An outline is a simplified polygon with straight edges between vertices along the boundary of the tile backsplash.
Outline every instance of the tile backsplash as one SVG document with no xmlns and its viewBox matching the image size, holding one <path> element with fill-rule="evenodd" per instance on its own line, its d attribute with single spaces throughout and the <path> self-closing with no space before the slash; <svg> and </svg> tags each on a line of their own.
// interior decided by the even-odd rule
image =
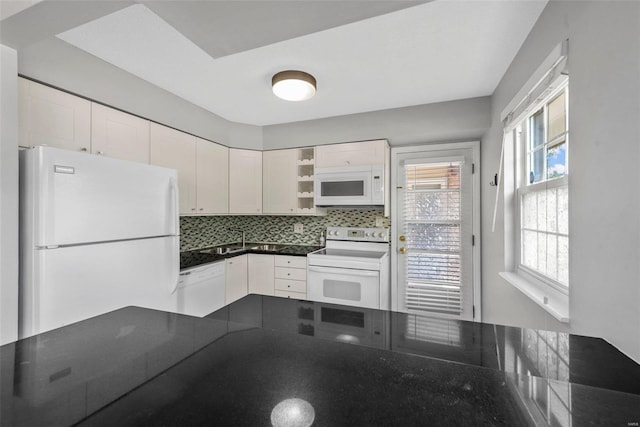
<svg viewBox="0 0 640 427">
<path fill-rule="evenodd" d="M 376 209 L 367 210 L 353 209 L 334 209 L 328 211 L 325 216 L 215 216 L 181 217 L 180 222 L 181 237 L 180 242 L 181 251 L 196 249 L 241 241 L 241 233 L 230 229 L 244 230 L 246 242 L 284 243 L 302 245 L 318 245 L 321 232 L 329 226 L 365 227 L 375 227 L 376 218 L 383 217 L 383 211 Z M 303 227 L 303 233 L 293 233 L 295 223 L 301 223 Z M 389 218 L 384 218 L 384 227 L 389 227 Z"/>
</svg>

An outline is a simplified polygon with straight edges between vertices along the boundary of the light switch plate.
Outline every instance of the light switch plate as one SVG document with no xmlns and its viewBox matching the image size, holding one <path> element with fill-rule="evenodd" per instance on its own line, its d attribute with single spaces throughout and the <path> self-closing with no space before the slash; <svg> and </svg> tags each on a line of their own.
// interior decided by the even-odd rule
<svg viewBox="0 0 640 427">
<path fill-rule="evenodd" d="M 301 223 L 295 223 L 294 226 L 294 233 L 303 233 L 303 224 Z"/>
</svg>

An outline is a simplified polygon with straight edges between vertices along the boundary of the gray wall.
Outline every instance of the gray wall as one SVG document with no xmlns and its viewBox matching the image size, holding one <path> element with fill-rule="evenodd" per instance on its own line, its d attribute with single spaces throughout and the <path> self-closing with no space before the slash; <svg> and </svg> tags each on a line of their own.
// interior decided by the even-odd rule
<svg viewBox="0 0 640 427">
<path fill-rule="evenodd" d="M 479 139 L 490 126 L 491 116 L 491 97 L 481 97 L 469 99 L 371 112 L 263 127 L 263 146 L 264 150 L 377 139 L 388 139 L 391 146 L 433 142 Z"/>
<path fill-rule="evenodd" d="M 262 149 L 262 131 L 261 127 L 231 122 L 192 104 L 185 100 L 61 41 L 48 39 L 20 49 L 18 69 L 20 74 L 42 82 L 152 120 L 231 147 L 257 149 Z"/>
<path fill-rule="evenodd" d="M 0 195 L 0 261 L 0 345 L 17 340 L 18 302 L 18 138 L 17 56 L 16 51 L 0 44 L 0 123 Z"/>
<path fill-rule="evenodd" d="M 485 321 L 554 330 L 568 330 L 574 333 L 603 337 L 640 363 L 640 196 L 640 169 L 638 165 L 640 158 L 640 2 L 608 2 L 550 1 L 494 93 L 492 111 L 492 126 L 483 139 L 482 150 L 483 246 L 483 312 Z M 502 214 L 498 217 L 496 233 L 490 231 L 495 190 L 487 184 L 498 170 L 502 133 L 499 117 L 501 112 L 553 47 L 565 38 L 569 39 L 570 202 L 570 325 L 561 324 L 500 278 L 497 273 L 504 270 L 504 230 L 502 226 Z"/>
</svg>

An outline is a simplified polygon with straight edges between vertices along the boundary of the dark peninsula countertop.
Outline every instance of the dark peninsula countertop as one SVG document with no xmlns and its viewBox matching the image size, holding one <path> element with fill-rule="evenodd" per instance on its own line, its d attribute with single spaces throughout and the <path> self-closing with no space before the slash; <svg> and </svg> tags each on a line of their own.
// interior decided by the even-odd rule
<svg viewBox="0 0 640 427">
<path fill-rule="evenodd" d="M 202 249 L 197 249 L 180 252 L 180 268 L 181 270 L 219 261 L 225 259 L 249 253 L 281 255 L 298 256 L 305 256 L 309 253 L 321 249 L 321 246 L 291 245 L 283 245 L 286 247 L 276 250 L 264 250 L 249 248 L 225 254 L 220 254 L 204 253 Z"/>
<path fill-rule="evenodd" d="M 250 295 L 202 319 L 135 307 L 129 307 L 0 347 L 0 422 L 2 426 L 72 425 L 223 425 L 238 426 L 275 425 L 282 426 L 305 425 L 326 426 L 494 425 L 627 426 L 640 422 L 640 366 L 601 339 L 534 330 L 263 296 Z"/>
</svg>

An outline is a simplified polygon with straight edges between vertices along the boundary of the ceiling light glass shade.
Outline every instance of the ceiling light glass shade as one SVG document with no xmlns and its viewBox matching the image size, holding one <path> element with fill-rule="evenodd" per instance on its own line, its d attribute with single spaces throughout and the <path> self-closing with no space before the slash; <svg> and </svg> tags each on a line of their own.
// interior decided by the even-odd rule
<svg viewBox="0 0 640 427">
<path fill-rule="evenodd" d="M 316 91 L 316 79 L 311 75 L 302 71 L 288 70 L 275 74 L 272 79 L 272 88 L 275 95 L 282 99 L 289 101 L 301 101 L 309 99 L 315 95 Z"/>
</svg>

